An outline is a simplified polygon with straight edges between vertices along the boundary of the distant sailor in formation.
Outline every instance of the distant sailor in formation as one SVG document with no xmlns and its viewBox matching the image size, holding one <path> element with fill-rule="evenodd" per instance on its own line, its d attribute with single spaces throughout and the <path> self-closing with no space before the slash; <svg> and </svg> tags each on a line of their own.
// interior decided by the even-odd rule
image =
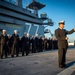
<svg viewBox="0 0 75 75">
<path fill-rule="evenodd" d="M 58 53 L 58 60 L 59 62 L 58 63 L 60 68 L 66 67 L 66 54 L 68 46 L 68 42 L 67 41 L 68 39 L 67 34 L 73 34 L 71 33 L 75 32 L 75 28 L 69 31 L 68 31 L 64 29 L 65 21 L 61 21 L 57 24 L 59 24 L 59 28 L 55 30 L 55 35 L 58 41 L 58 50 L 59 48 Z"/>
<path fill-rule="evenodd" d="M 11 51 L 11 55 L 13 58 L 16 51 L 16 55 L 18 58 L 19 50 L 19 38 L 18 31 L 16 30 L 14 30 L 14 33 L 11 37 L 11 45 L 12 43 Z"/>
<path fill-rule="evenodd" d="M 49 39 L 46 37 L 42 37 L 40 34 L 40 37 L 37 33 L 35 36 L 31 36 L 27 33 L 25 31 L 22 37 L 19 37 L 18 32 L 18 30 L 14 30 L 13 34 L 10 36 L 10 34 L 7 35 L 6 30 L 5 31 L 3 28 L 2 33 L 0 36 L 0 57 L 1 59 L 5 57 L 6 59 L 8 56 L 15 57 L 15 56 L 18 57 L 19 55 L 19 54 L 23 56 L 25 55 L 28 56 L 30 52 L 31 53 L 35 53 L 42 52 L 46 50 L 49 50 L 56 49 L 58 48 L 54 46 L 57 46 L 56 43 L 53 42 L 56 41 L 57 42 L 56 38 L 55 40 L 52 40 L 50 37 Z"/>
<path fill-rule="evenodd" d="M 0 56 L 2 60 L 3 56 L 4 53 L 5 57 L 6 58 L 7 58 L 8 46 L 8 37 L 6 33 L 6 30 L 2 30 L 2 33 L 0 37 Z"/>
</svg>

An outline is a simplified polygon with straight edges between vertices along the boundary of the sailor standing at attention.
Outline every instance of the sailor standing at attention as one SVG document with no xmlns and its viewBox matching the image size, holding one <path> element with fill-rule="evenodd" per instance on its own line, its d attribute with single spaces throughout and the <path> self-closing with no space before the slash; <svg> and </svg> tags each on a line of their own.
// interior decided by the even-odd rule
<svg viewBox="0 0 75 75">
<path fill-rule="evenodd" d="M 5 54 L 5 58 L 7 58 L 8 48 L 8 37 L 6 33 L 6 30 L 4 29 L 3 28 L 2 33 L 0 36 L 0 58 L 2 59 L 4 54 Z"/>
</svg>

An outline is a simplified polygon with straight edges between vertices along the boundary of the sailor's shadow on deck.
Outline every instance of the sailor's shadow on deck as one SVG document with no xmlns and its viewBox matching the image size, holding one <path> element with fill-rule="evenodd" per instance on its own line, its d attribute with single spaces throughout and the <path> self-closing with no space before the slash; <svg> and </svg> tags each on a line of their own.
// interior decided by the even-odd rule
<svg viewBox="0 0 75 75">
<path fill-rule="evenodd" d="M 70 62 L 66 64 L 66 68 L 67 68 L 75 64 L 75 61 L 71 61 L 73 62 Z"/>
</svg>

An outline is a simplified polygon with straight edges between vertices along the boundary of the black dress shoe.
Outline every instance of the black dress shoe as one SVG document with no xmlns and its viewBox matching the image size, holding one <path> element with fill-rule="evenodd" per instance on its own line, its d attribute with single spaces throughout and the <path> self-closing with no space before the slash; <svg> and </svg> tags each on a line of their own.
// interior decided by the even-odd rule
<svg viewBox="0 0 75 75">
<path fill-rule="evenodd" d="M 14 55 L 11 55 L 11 57 L 14 57 Z"/>
<path fill-rule="evenodd" d="M 66 64 L 63 64 L 64 67 L 66 67 Z"/>
<path fill-rule="evenodd" d="M 3 55 L 1 55 L 1 59 L 3 59 Z"/>
<path fill-rule="evenodd" d="M 23 54 L 22 56 L 24 56 Z"/>
<path fill-rule="evenodd" d="M 60 68 L 64 68 L 64 66 L 63 65 L 59 65 Z"/>
<path fill-rule="evenodd" d="M 3 57 L 0 58 L 3 59 Z"/>
<path fill-rule="evenodd" d="M 4 57 L 7 58 L 7 56 Z"/>
</svg>

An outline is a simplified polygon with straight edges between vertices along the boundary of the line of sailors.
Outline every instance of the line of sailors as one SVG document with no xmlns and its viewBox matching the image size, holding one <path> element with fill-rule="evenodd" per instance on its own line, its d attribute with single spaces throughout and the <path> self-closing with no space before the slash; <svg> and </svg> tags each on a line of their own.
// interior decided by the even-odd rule
<svg viewBox="0 0 75 75">
<path fill-rule="evenodd" d="M 14 30 L 14 32 L 12 36 L 10 37 L 11 36 L 6 34 L 6 30 L 2 30 L 2 34 L 0 36 L 0 58 L 2 59 L 4 55 L 6 59 L 8 56 L 9 55 L 11 55 L 11 57 L 14 57 L 15 54 L 17 58 L 18 57 L 20 52 L 21 52 L 22 56 L 26 55 L 27 57 L 29 53 L 43 52 L 43 50 L 48 50 L 55 49 L 59 48 L 57 46 L 57 40 L 48 39 L 45 37 L 44 39 L 41 35 L 39 38 L 37 33 L 35 37 L 34 36 L 30 37 L 29 34 L 24 33 L 23 37 L 21 38 L 19 37 L 18 32 L 17 30 Z"/>
</svg>

